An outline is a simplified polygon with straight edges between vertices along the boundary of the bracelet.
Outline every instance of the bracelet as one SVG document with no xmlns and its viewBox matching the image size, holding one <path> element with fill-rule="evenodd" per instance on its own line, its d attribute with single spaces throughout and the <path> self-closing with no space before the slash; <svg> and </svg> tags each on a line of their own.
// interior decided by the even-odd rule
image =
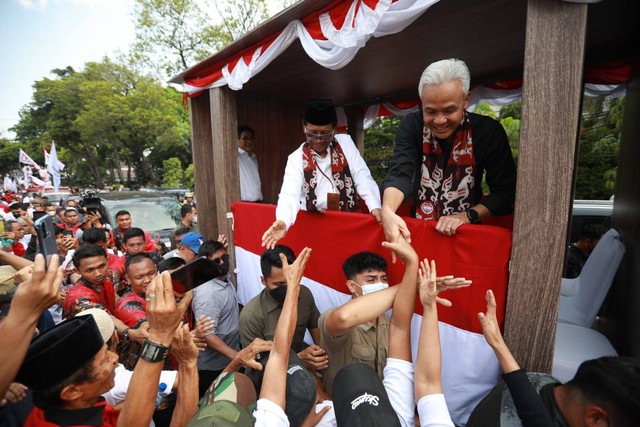
<svg viewBox="0 0 640 427">
<path fill-rule="evenodd" d="M 153 342 L 148 339 L 146 339 L 144 343 L 140 352 L 140 357 L 146 361 L 154 363 L 156 362 L 160 362 L 166 359 L 170 348 Z"/>
<path fill-rule="evenodd" d="M 122 340 L 125 341 L 129 340 L 128 333 L 130 328 L 128 327 L 124 329 L 122 333 Z"/>
</svg>

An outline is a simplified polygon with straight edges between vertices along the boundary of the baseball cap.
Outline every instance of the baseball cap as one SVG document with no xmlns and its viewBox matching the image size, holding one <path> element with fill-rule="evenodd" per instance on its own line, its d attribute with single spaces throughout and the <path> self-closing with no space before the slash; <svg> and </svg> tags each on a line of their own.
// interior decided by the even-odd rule
<svg viewBox="0 0 640 427">
<path fill-rule="evenodd" d="M 192 418 L 188 426 L 193 427 L 250 427 L 254 425 L 254 420 L 252 413 L 256 403 L 256 395 L 254 387 L 250 379 L 241 373 L 233 372 L 228 372 L 220 375 L 210 386 L 201 401 L 201 407 Z"/>
<path fill-rule="evenodd" d="M 390 402 L 383 384 L 375 371 L 368 365 L 361 363 L 347 365 L 339 371 L 334 380 L 332 394 L 337 423 L 338 426 L 361 426 L 400 427 L 400 421 Z"/>
<path fill-rule="evenodd" d="M 185 246 L 191 250 L 197 255 L 199 251 L 201 246 L 204 242 L 204 238 L 201 234 L 194 232 L 190 232 L 183 235 L 181 245 Z"/>
<path fill-rule="evenodd" d="M 316 402 L 317 388 L 317 384 L 313 376 L 305 367 L 295 352 L 291 350 L 289 355 L 289 359 L 287 371 L 286 396 L 285 413 L 291 425 L 296 426 L 302 423 L 309 413 Z M 252 370 L 248 371 L 257 391 L 262 387 L 262 382 L 266 365 L 268 361 L 270 352 L 261 353 L 259 361 L 264 367 L 261 371 Z"/>
</svg>

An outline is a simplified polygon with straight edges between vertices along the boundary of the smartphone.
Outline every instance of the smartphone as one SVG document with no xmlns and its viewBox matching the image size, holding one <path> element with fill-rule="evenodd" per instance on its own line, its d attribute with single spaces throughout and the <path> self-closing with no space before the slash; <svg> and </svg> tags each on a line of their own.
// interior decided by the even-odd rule
<svg viewBox="0 0 640 427">
<path fill-rule="evenodd" d="M 48 214 L 44 211 L 34 211 L 33 214 L 33 220 L 34 222 L 46 215 Z"/>
<path fill-rule="evenodd" d="M 55 236 L 54 225 L 49 215 L 46 215 L 35 221 L 35 226 L 38 238 L 38 252 L 44 255 L 46 268 L 48 269 L 49 263 L 51 256 L 59 254 L 58 253 Z"/>
<path fill-rule="evenodd" d="M 192 261 L 172 272 L 171 276 L 173 288 L 176 293 L 182 294 L 212 279 L 224 274 L 218 263 L 203 256 Z"/>
</svg>

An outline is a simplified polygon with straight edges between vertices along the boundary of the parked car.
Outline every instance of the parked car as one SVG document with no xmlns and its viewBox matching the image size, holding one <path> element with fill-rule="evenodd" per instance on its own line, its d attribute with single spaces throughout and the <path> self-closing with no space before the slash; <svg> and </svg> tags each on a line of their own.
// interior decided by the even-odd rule
<svg viewBox="0 0 640 427">
<path fill-rule="evenodd" d="M 138 227 L 150 233 L 152 237 L 158 234 L 162 242 L 168 247 L 170 247 L 170 238 L 171 232 L 181 220 L 180 215 L 180 205 L 174 197 L 159 193 L 151 192 L 139 192 L 124 191 L 99 194 L 102 204 L 106 209 L 110 224 L 115 228 L 117 224 L 115 220 L 115 215 L 122 210 L 126 210 L 131 214 L 133 227 Z"/>
<path fill-rule="evenodd" d="M 611 217 L 613 209 L 613 200 L 574 200 L 572 212 L 572 216 L 571 227 L 569 237 L 569 244 L 577 241 L 583 225 L 588 224 L 596 224 L 601 225 L 606 229 L 611 228 Z"/>
</svg>

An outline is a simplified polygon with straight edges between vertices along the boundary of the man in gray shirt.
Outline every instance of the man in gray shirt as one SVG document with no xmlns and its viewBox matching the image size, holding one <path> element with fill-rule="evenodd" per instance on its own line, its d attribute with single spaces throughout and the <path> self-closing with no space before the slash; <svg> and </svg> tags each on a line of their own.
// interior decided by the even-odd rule
<svg viewBox="0 0 640 427">
<path fill-rule="evenodd" d="M 223 274 L 195 288 L 193 297 L 192 306 L 196 319 L 206 316 L 212 319 L 214 323 L 215 331 L 206 335 L 207 348 L 199 354 L 198 363 L 200 397 L 202 397 L 210 385 L 235 356 L 240 349 L 239 320 L 239 312 L 238 303 L 234 287 L 226 279 L 226 271 Z M 228 256 L 222 242 L 211 240 L 203 243 L 198 253 L 199 256 L 205 256 L 219 263 L 223 270 L 228 269 Z"/>
</svg>

